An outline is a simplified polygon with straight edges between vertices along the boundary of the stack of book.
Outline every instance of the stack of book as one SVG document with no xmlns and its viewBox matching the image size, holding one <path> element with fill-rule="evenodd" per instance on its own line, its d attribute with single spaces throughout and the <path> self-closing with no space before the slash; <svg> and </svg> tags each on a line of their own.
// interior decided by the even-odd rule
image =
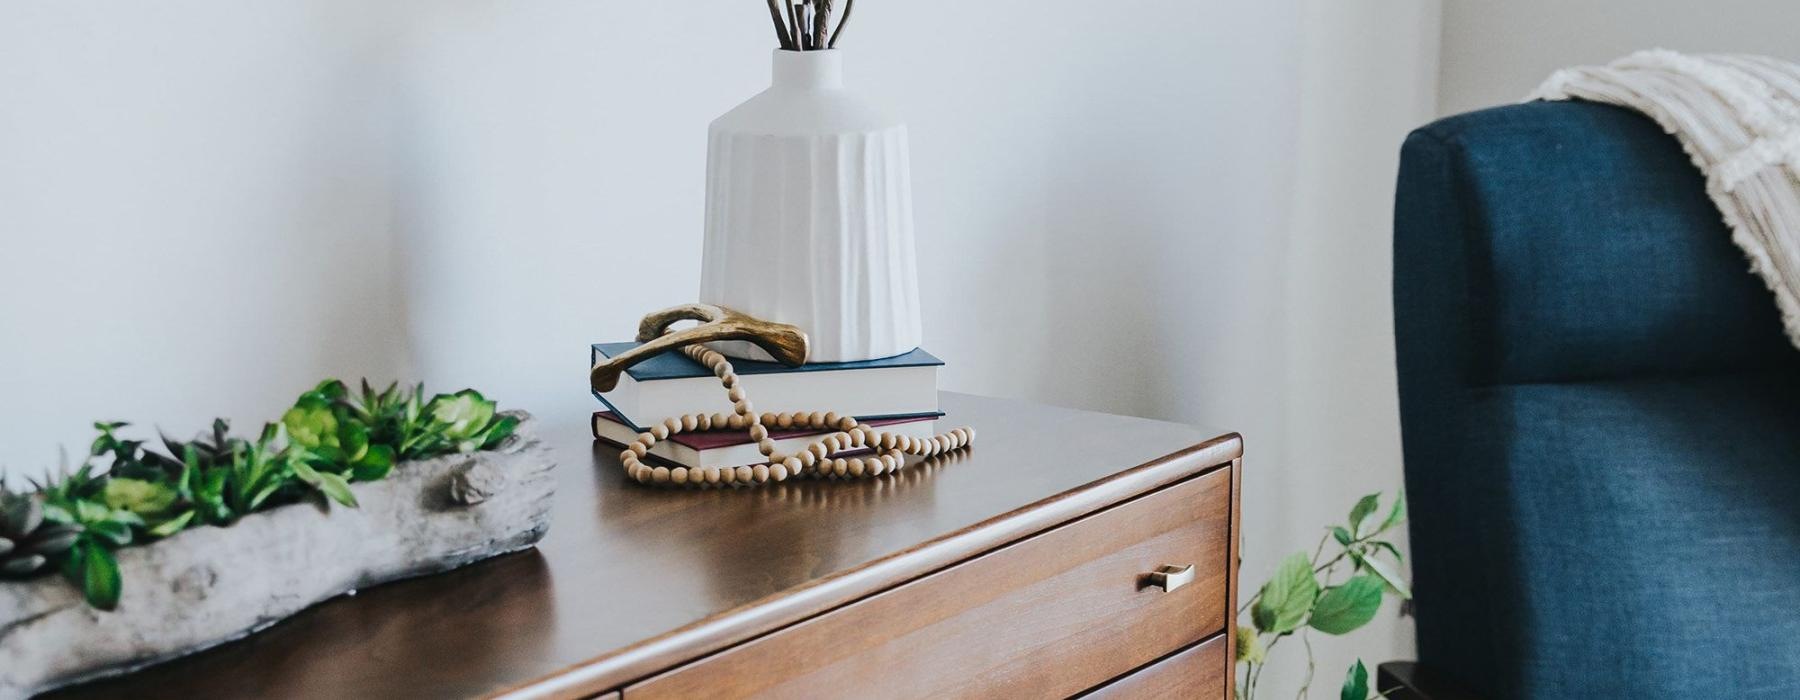
<svg viewBox="0 0 1800 700">
<path fill-rule="evenodd" d="M 742 388 L 759 413 L 830 411 L 856 417 L 860 423 L 891 433 L 925 439 L 935 435 L 940 417 L 936 378 L 942 362 L 921 348 L 900 356 L 862 362 L 805 364 L 799 367 L 740 359 L 731 360 Z M 594 394 L 603 407 L 592 415 L 594 438 L 623 447 L 667 418 L 698 413 L 732 413 L 732 405 L 716 376 L 681 352 L 667 352 L 628 368 L 612 391 Z M 743 466 L 767 462 L 745 430 L 717 430 L 679 434 L 657 443 L 648 454 L 652 461 L 691 468 Z M 830 431 L 778 430 L 768 426 L 778 451 L 791 454 Z M 590 364 L 596 364 L 636 346 L 634 342 L 593 344 Z"/>
</svg>

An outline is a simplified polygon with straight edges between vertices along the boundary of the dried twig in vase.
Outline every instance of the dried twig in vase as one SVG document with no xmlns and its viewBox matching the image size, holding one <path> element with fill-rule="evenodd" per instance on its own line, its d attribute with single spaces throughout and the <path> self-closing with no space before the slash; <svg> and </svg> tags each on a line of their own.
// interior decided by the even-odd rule
<svg viewBox="0 0 1800 700">
<path fill-rule="evenodd" d="M 813 25 L 810 29 L 813 33 L 811 43 L 816 48 L 827 47 L 828 26 L 834 0 L 814 0 L 816 12 Z"/>
<path fill-rule="evenodd" d="M 766 0 L 781 48 L 789 50 L 798 50 L 797 46 L 789 35 L 779 6 L 780 0 Z"/>
<path fill-rule="evenodd" d="M 831 34 L 828 44 L 826 44 L 827 48 L 835 48 L 844 30 L 845 25 L 849 19 L 854 6 L 854 0 L 845 0 L 843 11 L 836 29 Z"/>
<path fill-rule="evenodd" d="M 808 50 L 806 35 L 800 30 L 800 15 L 802 11 L 802 3 L 798 0 L 787 0 L 787 5 L 790 36 L 792 36 L 797 49 L 803 51 Z"/>
</svg>

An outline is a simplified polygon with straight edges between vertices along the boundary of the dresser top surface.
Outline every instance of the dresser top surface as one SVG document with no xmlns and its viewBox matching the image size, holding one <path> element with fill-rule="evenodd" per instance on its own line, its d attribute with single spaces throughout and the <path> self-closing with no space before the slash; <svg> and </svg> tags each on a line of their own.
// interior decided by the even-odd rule
<svg viewBox="0 0 1800 700">
<path fill-rule="evenodd" d="M 1068 499 L 1137 466 L 1167 464 L 1172 456 L 1194 463 L 1221 463 L 1242 454 L 1237 437 L 1178 424 L 945 392 L 940 429 L 968 425 L 979 432 L 975 447 L 874 480 L 794 481 L 760 487 L 698 491 L 654 489 L 625 482 L 614 447 L 593 441 L 584 417 L 543 418 L 536 429 L 558 459 L 558 488 L 550 531 L 538 548 L 476 564 L 449 573 L 389 584 L 328 601 L 246 639 L 128 676 L 64 690 L 53 697 L 171 696 L 445 697 L 495 694 L 585 669 L 588 683 L 616 680 L 630 668 L 594 669 L 636 658 L 647 664 L 684 638 L 720 640 L 735 624 L 741 632 L 806 613 L 804 605 L 833 605 L 860 586 L 876 586 L 953 545 L 973 552 L 1009 541 L 981 542 L 1009 528 L 1046 527 L 1029 519 L 1043 504 Z M 587 692 L 569 685 L 561 693 Z"/>
</svg>

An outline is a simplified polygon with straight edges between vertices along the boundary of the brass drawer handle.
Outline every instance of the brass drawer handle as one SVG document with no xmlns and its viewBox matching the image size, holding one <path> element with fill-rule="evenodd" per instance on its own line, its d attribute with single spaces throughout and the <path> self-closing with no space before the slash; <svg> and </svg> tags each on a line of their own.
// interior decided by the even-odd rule
<svg viewBox="0 0 1800 700">
<path fill-rule="evenodd" d="M 1195 567 L 1191 564 L 1181 566 L 1169 565 L 1160 566 L 1156 571 L 1149 574 L 1149 584 L 1166 592 L 1171 592 L 1193 582 L 1195 575 Z"/>
</svg>

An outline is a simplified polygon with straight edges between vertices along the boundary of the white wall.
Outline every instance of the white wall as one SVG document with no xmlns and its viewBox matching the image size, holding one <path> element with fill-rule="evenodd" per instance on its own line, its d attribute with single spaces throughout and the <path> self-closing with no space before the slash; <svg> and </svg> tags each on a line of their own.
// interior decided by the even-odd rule
<svg viewBox="0 0 1800 700">
<path fill-rule="evenodd" d="M 59 443 L 81 456 L 96 418 L 120 418 L 156 424 L 185 437 L 216 415 L 234 416 L 253 430 L 323 375 L 396 375 L 406 360 L 392 264 L 389 89 L 382 67 L 391 15 L 358 0 L 263 3 L 188 0 L 151 3 L 0 0 L 0 403 L 0 470 L 36 476 L 55 463 Z"/>
<path fill-rule="evenodd" d="M 1451 114 L 1520 100 L 1555 69 L 1571 65 L 1601 64 L 1640 49 L 1661 48 L 1690 52 L 1758 53 L 1800 61 L 1800 3 L 1783 0 L 1515 0 L 1444 0 L 1440 113 Z"/>
<path fill-rule="evenodd" d="M 697 290 L 706 122 L 766 85 L 770 29 L 760 3 L 655 3 L 655 22 L 619 20 L 619 4 L 578 0 L 393 2 L 368 15 L 365 3 L 291 0 L 244 11 L 226 0 L 192 0 L 136 9 L 126 2 L 0 3 L 0 97 L 1 143 L 0 184 L 0 231 L 9 253 L 0 287 L 0 387 L 25 419 L 0 421 L 0 461 L 37 467 L 59 442 L 79 446 L 87 419 L 117 415 L 186 428 L 215 411 L 264 420 L 316 375 L 417 375 L 439 386 L 470 385 L 554 419 L 577 421 L 592 407 L 585 389 L 586 343 L 628 337 L 643 311 L 692 300 Z M 1436 0 L 1139 1 L 1125 22 L 1098 19 L 1096 4 L 1071 0 L 993 0 L 961 7 L 953 24 L 920 3 L 862 2 L 845 40 L 851 82 L 909 116 L 928 348 L 947 359 L 945 387 L 1209 425 L 1247 435 L 1245 583 L 1255 585 L 1285 553 L 1308 545 L 1362 493 L 1398 487 L 1387 246 L 1395 158 L 1401 136 L 1433 112 Z M 1385 619 L 1375 630 L 1321 647 L 1321 688 L 1334 688 L 1353 651 L 1372 661 L 1409 655 L 1410 638 Z M 115 304 L 112 323 L 94 324 L 85 313 L 103 297 Z M 176 334 L 166 321 L 180 311 L 209 322 Z"/>
</svg>

